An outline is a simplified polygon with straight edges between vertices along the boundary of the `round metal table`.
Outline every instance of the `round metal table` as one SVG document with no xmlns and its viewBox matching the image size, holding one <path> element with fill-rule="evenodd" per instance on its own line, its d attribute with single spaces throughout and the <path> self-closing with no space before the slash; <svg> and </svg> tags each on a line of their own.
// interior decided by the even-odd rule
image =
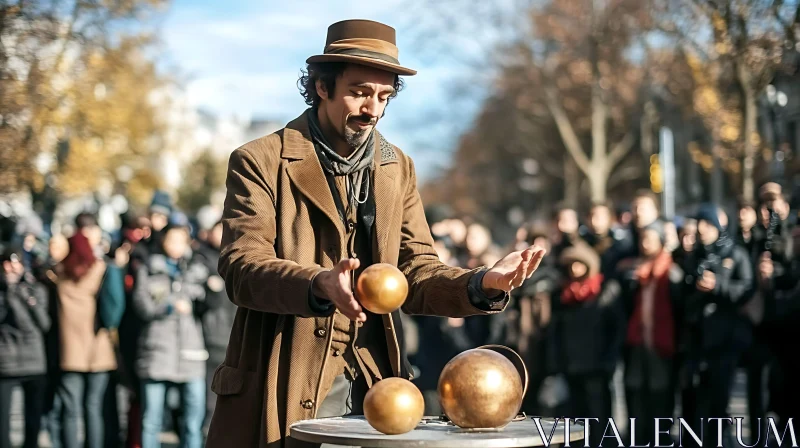
<svg viewBox="0 0 800 448">
<path fill-rule="evenodd" d="M 488 430 L 476 431 L 462 429 L 437 417 L 425 417 L 415 429 L 407 433 L 399 435 L 385 435 L 372 428 L 362 415 L 297 421 L 290 428 L 290 437 L 306 442 L 356 446 L 367 448 L 403 448 L 407 447 L 430 448 L 512 448 L 545 446 L 532 417 L 512 422 L 501 430 Z M 575 423 L 570 423 L 569 442 L 584 440 L 584 427 Z M 564 430 L 564 422 L 560 420 L 549 446 L 558 446 L 565 443 Z M 549 437 L 556 420 L 544 418 L 540 420 L 545 437 Z"/>
</svg>

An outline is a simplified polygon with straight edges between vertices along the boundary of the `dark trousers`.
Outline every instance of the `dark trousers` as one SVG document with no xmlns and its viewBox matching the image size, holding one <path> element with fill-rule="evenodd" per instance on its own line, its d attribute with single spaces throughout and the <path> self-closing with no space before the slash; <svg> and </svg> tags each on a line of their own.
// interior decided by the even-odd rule
<svg viewBox="0 0 800 448">
<path fill-rule="evenodd" d="M 594 447 L 602 446 L 602 437 L 607 424 L 612 415 L 612 403 L 611 374 L 603 372 L 577 375 L 566 375 L 570 397 L 570 418 L 596 418 L 600 421 L 590 421 L 589 446 Z M 613 440 L 609 438 L 608 447 Z"/>
<path fill-rule="evenodd" d="M 62 407 L 62 422 L 61 429 L 65 448 L 77 448 L 81 446 L 78 436 L 78 425 L 79 419 L 83 414 L 85 439 L 84 448 L 102 448 L 105 442 L 104 433 L 105 424 L 103 420 L 105 395 L 109 379 L 109 372 L 90 373 L 64 372 L 61 377 L 61 382 L 58 392 Z"/>
<path fill-rule="evenodd" d="M 767 428 L 765 417 L 767 412 L 765 400 L 765 375 L 768 367 L 771 363 L 772 359 L 768 344 L 757 336 L 754 343 L 744 354 L 742 358 L 742 364 L 746 372 L 748 415 L 751 431 L 751 437 L 750 444 L 755 443 L 758 434 L 764 433 Z M 760 432 L 756 432 L 757 423 L 759 418 L 761 419 L 761 425 Z"/>
<path fill-rule="evenodd" d="M 625 360 L 625 379 L 626 401 L 629 418 L 635 418 L 635 440 L 637 445 L 648 445 L 655 446 L 655 418 L 671 418 L 673 414 L 675 401 L 675 391 L 673 363 L 673 359 L 660 356 L 655 350 L 641 346 L 627 348 Z M 660 445 L 668 446 L 672 443 L 669 434 L 659 436 Z M 658 428 L 663 431 L 668 430 L 669 425 L 665 422 Z"/>
<path fill-rule="evenodd" d="M 738 363 L 738 354 L 726 353 L 708 360 L 696 371 L 687 378 L 688 383 L 682 393 L 682 408 L 684 417 L 698 436 L 700 432 L 700 418 L 705 419 L 707 423 L 704 432 L 704 446 L 713 447 L 717 444 L 717 422 L 707 422 L 708 418 L 723 418 L 728 417 L 728 405 L 736 367 Z M 725 431 L 724 446 L 731 442 L 732 428 L 723 426 Z M 683 444 L 688 447 L 695 446 L 694 441 L 688 434 L 684 433 Z"/>
<path fill-rule="evenodd" d="M 16 386 L 21 386 L 24 394 L 24 411 L 25 435 L 24 448 L 38 447 L 38 439 L 41 428 L 42 417 L 44 413 L 46 392 L 46 377 L 41 375 L 21 377 L 0 378 L 0 448 L 11 448 L 10 432 L 11 434 L 10 424 L 12 400 L 12 392 Z"/>
</svg>

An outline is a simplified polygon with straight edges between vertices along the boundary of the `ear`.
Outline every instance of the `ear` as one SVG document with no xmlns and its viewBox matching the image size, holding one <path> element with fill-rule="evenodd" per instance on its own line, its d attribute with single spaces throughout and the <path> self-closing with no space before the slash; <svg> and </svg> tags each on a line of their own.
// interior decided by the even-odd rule
<svg viewBox="0 0 800 448">
<path fill-rule="evenodd" d="M 327 100 L 330 98 L 329 97 L 326 85 L 319 79 L 315 81 L 315 85 L 317 93 L 323 100 Z"/>
</svg>

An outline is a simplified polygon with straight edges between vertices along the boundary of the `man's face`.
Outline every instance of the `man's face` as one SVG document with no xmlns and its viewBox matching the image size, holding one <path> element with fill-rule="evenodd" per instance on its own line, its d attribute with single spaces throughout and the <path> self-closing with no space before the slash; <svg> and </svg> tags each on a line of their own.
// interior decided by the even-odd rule
<svg viewBox="0 0 800 448">
<path fill-rule="evenodd" d="M 757 221 L 757 216 L 755 211 L 752 207 L 746 206 L 739 209 L 739 222 L 740 228 L 744 231 L 750 231 L 755 225 Z"/>
<path fill-rule="evenodd" d="M 189 247 L 190 240 L 188 232 L 186 230 L 178 228 L 173 228 L 167 232 L 164 238 L 163 245 L 164 252 L 169 258 L 176 259 L 182 258 L 187 251 Z"/>
<path fill-rule="evenodd" d="M 578 261 L 574 261 L 570 266 L 570 275 L 573 280 L 577 280 L 583 278 L 587 274 L 588 270 L 587 266 L 583 263 Z"/>
<path fill-rule="evenodd" d="M 592 229 L 595 234 L 602 235 L 608 233 L 611 226 L 611 213 L 607 206 L 596 206 L 591 209 L 590 216 L 590 224 Z"/>
<path fill-rule="evenodd" d="M 478 224 L 473 224 L 469 226 L 466 241 L 466 246 L 471 255 L 477 256 L 483 254 L 491 246 L 491 236 L 488 229 Z"/>
<path fill-rule="evenodd" d="M 716 242 L 719 238 L 720 233 L 718 229 L 713 225 L 703 220 L 698 221 L 698 236 L 703 245 L 706 246 L 710 245 Z"/>
<path fill-rule="evenodd" d="M 152 213 L 150 217 L 151 226 L 154 231 L 159 232 L 165 227 L 167 226 L 168 222 L 168 218 L 166 215 L 159 213 Z"/>
<path fill-rule="evenodd" d="M 68 255 L 69 251 L 69 244 L 67 239 L 61 234 L 56 234 L 50 239 L 49 246 L 49 250 L 51 258 L 57 263 L 60 263 Z"/>
<path fill-rule="evenodd" d="M 323 82 L 317 81 L 317 93 L 323 100 L 319 107 L 321 112 L 338 135 L 350 148 L 358 148 L 367 138 L 376 125 L 378 120 L 383 114 L 389 98 L 394 91 L 395 74 L 386 71 L 358 65 L 348 65 L 340 77 L 336 79 L 335 87 L 333 92 L 328 92 Z"/>
<path fill-rule="evenodd" d="M 83 228 L 81 231 L 88 241 L 90 245 L 93 249 L 99 247 L 102 242 L 103 237 L 102 230 L 98 225 L 94 225 Z"/>
<path fill-rule="evenodd" d="M 217 249 L 221 247 L 223 232 L 222 224 L 216 224 L 211 230 L 208 235 L 208 243 L 213 247 Z"/>
<path fill-rule="evenodd" d="M 782 221 L 788 218 L 790 212 L 790 208 L 787 202 L 782 198 L 776 198 L 778 199 L 771 200 L 764 202 L 761 208 L 761 214 L 762 224 L 766 227 L 769 221 L 769 210 L 775 211 L 779 216 Z"/>
<path fill-rule="evenodd" d="M 635 199 L 632 205 L 633 222 L 636 227 L 641 229 L 651 224 L 657 220 L 659 214 L 655 204 L 651 198 L 647 197 L 640 197 Z"/>
<path fill-rule="evenodd" d="M 651 258 L 659 254 L 663 247 L 660 236 L 656 230 L 648 229 L 643 231 L 641 235 L 640 248 L 643 255 L 647 258 Z"/>
<path fill-rule="evenodd" d="M 575 210 L 570 209 L 566 209 L 559 212 L 557 222 L 557 228 L 561 233 L 570 235 L 574 234 L 578 231 L 579 225 L 577 214 Z"/>
</svg>

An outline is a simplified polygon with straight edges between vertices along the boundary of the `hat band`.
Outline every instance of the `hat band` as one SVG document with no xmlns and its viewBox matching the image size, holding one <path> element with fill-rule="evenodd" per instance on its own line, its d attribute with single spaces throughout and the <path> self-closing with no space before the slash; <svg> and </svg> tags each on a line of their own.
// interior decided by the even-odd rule
<svg viewBox="0 0 800 448">
<path fill-rule="evenodd" d="M 351 39 L 344 39 L 336 41 L 328 45 L 323 52 L 326 54 L 335 54 L 357 56 L 377 59 L 394 64 L 399 65 L 398 54 L 399 52 L 396 46 L 383 40 L 366 38 L 355 38 Z"/>
</svg>

